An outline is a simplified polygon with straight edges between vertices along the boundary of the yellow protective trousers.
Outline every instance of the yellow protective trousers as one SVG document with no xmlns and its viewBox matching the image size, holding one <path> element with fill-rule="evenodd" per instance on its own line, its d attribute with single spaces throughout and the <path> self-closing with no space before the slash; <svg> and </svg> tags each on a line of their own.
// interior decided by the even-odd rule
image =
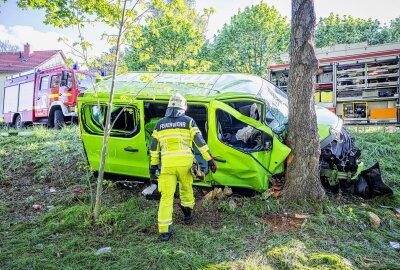
<svg viewBox="0 0 400 270">
<path fill-rule="evenodd" d="M 192 164 L 184 166 L 168 167 L 162 167 L 160 175 L 158 179 L 158 189 L 161 194 L 161 196 L 158 214 L 158 227 L 160 233 L 164 233 L 168 232 L 168 226 L 172 225 L 172 220 L 174 197 L 175 192 L 177 183 L 179 182 L 179 191 L 181 203 L 182 206 L 191 208 L 193 209 L 195 202 L 192 185 L 193 183 L 193 177 L 190 170 Z"/>
</svg>

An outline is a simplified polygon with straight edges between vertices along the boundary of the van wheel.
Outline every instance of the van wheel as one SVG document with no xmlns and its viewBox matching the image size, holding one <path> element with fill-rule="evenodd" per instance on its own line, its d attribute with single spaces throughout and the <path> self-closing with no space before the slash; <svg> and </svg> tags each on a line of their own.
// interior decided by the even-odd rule
<svg viewBox="0 0 400 270">
<path fill-rule="evenodd" d="M 54 129 L 60 129 L 65 125 L 65 121 L 64 116 L 61 110 L 55 110 L 54 113 Z"/>
<path fill-rule="evenodd" d="M 18 114 L 15 119 L 14 126 L 17 129 L 22 129 L 24 126 L 24 122 L 23 122 L 20 114 Z"/>
</svg>

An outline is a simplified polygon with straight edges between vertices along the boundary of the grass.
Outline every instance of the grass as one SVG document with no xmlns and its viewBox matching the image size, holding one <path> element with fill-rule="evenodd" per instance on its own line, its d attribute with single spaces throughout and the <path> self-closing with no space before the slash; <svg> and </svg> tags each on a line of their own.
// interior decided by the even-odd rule
<svg viewBox="0 0 400 270">
<path fill-rule="evenodd" d="M 39 192 L 22 194 L 15 200 L 9 196 L 7 202 L 0 196 L 0 269 L 311 269 L 400 269 L 398 262 L 399 253 L 389 246 L 389 241 L 400 241 L 400 219 L 390 210 L 380 205 L 400 207 L 399 181 L 400 133 L 389 133 L 382 130 L 372 130 L 356 128 L 351 130 L 357 139 L 357 145 L 363 149 L 363 159 L 368 167 L 379 160 L 386 182 L 396 189 L 395 196 L 368 200 L 336 196 L 322 203 L 305 202 L 286 205 L 272 198 L 265 199 L 261 196 L 236 198 L 239 207 L 233 210 L 229 208 L 228 199 L 208 202 L 198 200 L 197 218 L 194 225 L 186 227 L 179 221 L 181 214 L 176 207 L 174 228 L 176 233 L 171 241 L 166 243 L 159 242 L 156 225 L 157 201 L 149 201 L 138 195 L 140 188 L 134 191 L 127 191 L 112 187 L 106 191 L 102 215 L 96 224 L 90 224 L 90 201 L 88 181 L 90 177 L 86 169 L 77 127 L 57 131 L 35 128 L 31 137 L 0 137 L 1 176 L 0 181 L 0 195 L 9 194 L 19 180 Z M 273 227 L 284 223 L 271 224 L 272 219 L 283 220 L 293 217 L 293 213 L 306 213 L 310 215 L 300 226 L 289 231 L 285 226 L 278 234 Z M 368 217 L 369 210 L 375 213 L 382 219 L 380 228 L 373 228 Z M 31 205 L 39 201 L 45 205 L 54 204 L 54 209 L 32 210 Z M 95 256 L 96 249 L 108 246 L 113 247 L 111 252 Z M 80 196 L 72 191 L 77 186 L 87 191 Z M 25 218 L 14 218 L 17 211 L 30 214 Z M 49 194 L 48 186 L 56 186 L 57 194 Z"/>
</svg>

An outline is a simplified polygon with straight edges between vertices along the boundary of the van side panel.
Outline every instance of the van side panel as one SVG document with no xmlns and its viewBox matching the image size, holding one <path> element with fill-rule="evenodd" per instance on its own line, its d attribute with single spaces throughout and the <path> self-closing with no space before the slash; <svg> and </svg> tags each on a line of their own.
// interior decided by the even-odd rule
<svg viewBox="0 0 400 270">
<path fill-rule="evenodd" d="M 114 174 L 149 178 L 149 161 L 146 148 L 144 123 L 143 114 L 143 101 L 138 101 L 130 104 L 136 108 L 137 108 L 140 115 L 140 130 L 132 137 L 121 137 L 111 136 L 109 137 L 105 167 L 105 172 Z M 86 111 L 86 115 L 82 109 L 82 102 L 78 102 L 82 134 L 82 138 L 90 166 L 93 171 L 98 171 L 100 166 L 101 151 L 102 151 L 103 136 L 96 134 L 92 134 L 83 128 L 84 121 L 89 121 L 84 118 L 87 117 L 91 117 Z M 89 104 L 96 104 L 95 100 Z M 121 107 L 127 104 L 119 104 Z"/>
</svg>

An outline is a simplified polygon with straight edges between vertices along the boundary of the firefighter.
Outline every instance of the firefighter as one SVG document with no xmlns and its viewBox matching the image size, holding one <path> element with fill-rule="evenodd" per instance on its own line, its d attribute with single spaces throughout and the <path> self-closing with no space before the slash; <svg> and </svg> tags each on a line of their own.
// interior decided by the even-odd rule
<svg viewBox="0 0 400 270">
<path fill-rule="evenodd" d="M 194 156 L 192 152 L 192 143 L 194 142 L 213 173 L 216 172 L 217 167 L 206 143 L 203 138 L 201 133 L 194 120 L 191 117 L 184 115 L 187 108 L 187 100 L 181 95 L 177 93 L 170 98 L 165 117 L 158 121 L 153 132 L 150 150 L 151 159 L 150 166 L 150 178 L 153 180 L 157 178 L 156 173 L 160 164 L 160 155 L 161 157 L 161 167 L 160 174 L 158 178 L 158 189 L 161 194 L 158 216 L 158 226 L 162 241 L 168 241 L 172 234 L 172 219 L 174 195 L 176 189 L 177 181 L 179 184 L 179 190 L 181 206 L 184 216 L 184 224 L 189 225 L 192 220 L 192 212 L 195 202 L 192 186 L 193 180 L 191 170 L 194 160 Z"/>
</svg>

